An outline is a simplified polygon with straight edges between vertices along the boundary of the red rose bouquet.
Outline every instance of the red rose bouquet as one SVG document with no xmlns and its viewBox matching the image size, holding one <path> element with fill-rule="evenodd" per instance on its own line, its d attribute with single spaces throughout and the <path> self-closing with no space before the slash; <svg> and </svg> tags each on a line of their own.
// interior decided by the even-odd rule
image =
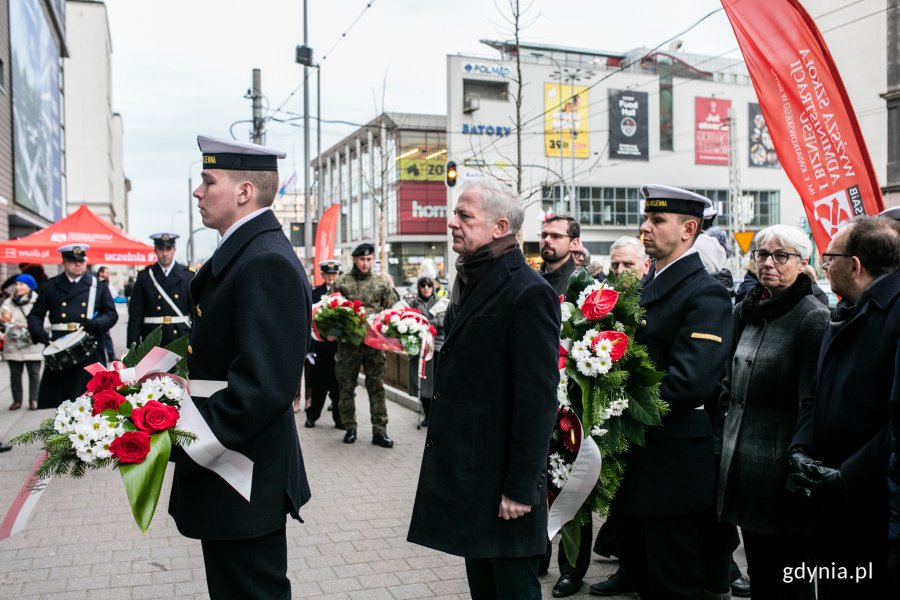
<svg viewBox="0 0 900 600">
<path fill-rule="evenodd" d="M 419 378 L 425 378 L 426 362 L 433 358 L 435 328 L 419 310 L 407 306 L 404 302 L 400 302 L 392 308 L 379 313 L 373 317 L 364 341 L 366 345 L 377 349 L 407 354 L 419 357 Z"/>
<path fill-rule="evenodd" d="M 324 297 L 312 307 L 313 325 L 312 331 L 315 339 L 319 341 L 336 340 L 358 346 L 364 339 L 367 327 L 365 309 L 360 301 L 349 301 L 339 293 L 332 293 Z"/>
<path fill-rule="evenodd" d="M 41 478 L 68 474 L 79 478 L 89 469 L 98 469 L 112 466 L 121 472 L 136 522 L 142 531 L 146 531 L 155 511 L 172 446 L 188 444 L 196 438 L 192 433 L 178 429 L 179 406 L 186 393 L 183 378 L 165 372 L 182 364 L 179 354 L 155 346 L 161 337 L 151 335 L 143 345 L 133 350 L 109 372 L 98 363 L 87 368 L 94 376 L 87 384 L 85 393 L 73 400 L 64 401 L 58 408 L 54 418 L 45 420 L 37 430 L 26 432 L 11 439 L 12 443 L 20 444 L 43 441 L 46 456 L 34 475 Z M 186 337 L 169 346 L 178 349 L 186 348 Z"/>
</svg>

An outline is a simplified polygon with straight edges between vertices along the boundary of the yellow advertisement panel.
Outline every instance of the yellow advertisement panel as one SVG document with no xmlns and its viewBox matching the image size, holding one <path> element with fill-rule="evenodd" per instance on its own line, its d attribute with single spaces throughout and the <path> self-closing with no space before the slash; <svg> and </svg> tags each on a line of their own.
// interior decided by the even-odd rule
<svg viewBox="0 0 900 600">
<path fill-rule="evenodd" d="M 589 142 L 589 103 L 587 86 L 573 86 L 556 83 L 544 83 L 545 156 L 550 157 L 572 157 L 573 148 L 575 158 L 588 158 L 590 153 Z"/>
<path fill-rule="evenodd" d="M 443 182 L 445 171 L 445 159 L 432 159 L 432 160 L 408 158 L 398 159 L 399 177 L 401 181 L 432 181 Z"/>
</svg>

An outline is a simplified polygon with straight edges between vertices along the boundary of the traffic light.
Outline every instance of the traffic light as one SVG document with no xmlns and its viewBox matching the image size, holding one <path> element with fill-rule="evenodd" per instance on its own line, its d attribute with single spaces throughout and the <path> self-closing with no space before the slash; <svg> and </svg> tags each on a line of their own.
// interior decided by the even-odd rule
<svg viewBox="0 0 900 600">
<path fill-rule="evenodd" d="M 446 179 L 446 185 L 449 187 L 454 187 L 456 183 L 457 179 L 457 166 L 455 161 L 448 161 L 446 165 L 446 171 L 445 169 Z"/>
</svg>

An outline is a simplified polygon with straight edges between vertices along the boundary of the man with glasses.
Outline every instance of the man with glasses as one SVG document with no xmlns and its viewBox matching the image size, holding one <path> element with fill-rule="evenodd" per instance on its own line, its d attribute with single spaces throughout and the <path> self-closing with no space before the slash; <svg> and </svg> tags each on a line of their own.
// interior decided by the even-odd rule
<svg viewBox="0 0 900 600">
<path fill-rule="evenodd" d="M 567 216 L 553 216 L 544 221 L 540 237 L 540 251 L 543 262 L 539 272 L 558 294 L 565 294 L 570 276 L 577 266 L 571 252 L 580 246 L 580 225 L 574 218 Z"/>
<path fill-rule="evenodd" d="M 831 240 L 822 258 L 833 290 L 850 304 L 835 311 L 818 352 L 817 382 L 815 399 L 801 405 L 790 453 L 791 481 L 807 490 L 812 499 L 814 530 L 817 536 L 816 564 L 850 571 L 871 566 L 865 577 L 851 580 L 819 577 L 819 599 L 892 598 L 888 571 L 888 497 L 886 481 L 889 458 L 889 399 L 896 376 L 893 365 L 900 334 L 900 223 L 885 217 L 861 216 L 839 230 Z"/>
</svg>

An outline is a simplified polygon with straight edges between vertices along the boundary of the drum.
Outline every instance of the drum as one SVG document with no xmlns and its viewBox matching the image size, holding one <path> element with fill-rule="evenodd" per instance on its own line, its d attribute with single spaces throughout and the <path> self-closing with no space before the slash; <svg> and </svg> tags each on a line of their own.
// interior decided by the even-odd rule
<svg viewBox="0 0 900 600">
<path fill-rule="evenodd" d="M 46 367 L 52 371 L 60 371 L 74 366 L 88 358 L 98 347 L 98 340 L 86 331 L 82 330 L 77 330 L 51 342 L 44 350 L 43 354 Z"/>
</svg>

